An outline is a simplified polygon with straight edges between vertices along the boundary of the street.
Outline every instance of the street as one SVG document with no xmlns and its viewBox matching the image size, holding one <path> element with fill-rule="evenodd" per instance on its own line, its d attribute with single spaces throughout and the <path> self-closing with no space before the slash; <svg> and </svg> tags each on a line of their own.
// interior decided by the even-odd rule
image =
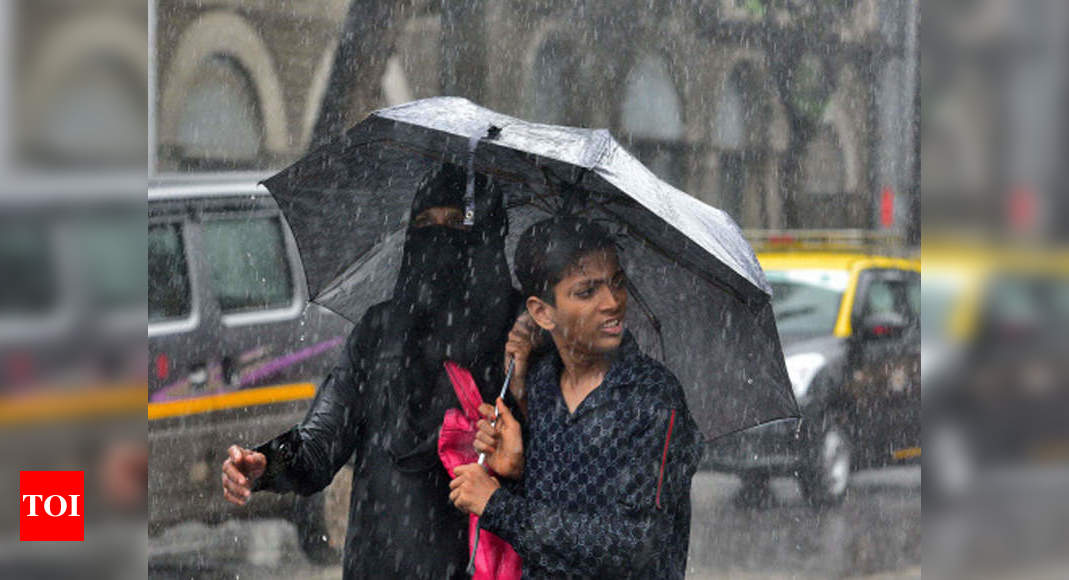
<svg viewBox="0 0 1069 580">
<path fill-rule="evenodd" d="M 843 505 L 821 512 L 806 506 L 793 479 L 773 479 L 773 499 L 765 506 L 755 509 L 735 507 L 734 497 L 740 485 L 735 477 L 712 472 L 699 472 L 694 479 L 692 528 L 687 578 L 703 579 L 724 578 L 850 577 L 919 578 L 921 557 L 921 471 L 919 465 L 866 471 L 855 474 Z M 215 527 L 190 522 L 171 528 L 149 542 L 149 574 L 155 578 L 239 578 L 251 580 L 282 578 L 341 578 L 341 566 L 316 566 L 301 554 L 293 525 L 278 519 L 253 522 L 231 521 Z"/>
<path fill-rule="evenodd" d="M 823 511 L 814 510 L 806 505 L 792 479 L 774 479 L 772 485 L 774 500 L 764 509 L 737 508 L 732 501 L 738 487 L 737 479 L 715 473 L 698 473 L 692 489 L 693 510 L 688 568 L 688 578 L 785 577 L 851 577 L 896 572 L 892 577 L 919 577 L 921 557 L 921 469 L 913 466 L 866 471 L 855 474 L 846 498 L 841 506 Z"/>
</svg>

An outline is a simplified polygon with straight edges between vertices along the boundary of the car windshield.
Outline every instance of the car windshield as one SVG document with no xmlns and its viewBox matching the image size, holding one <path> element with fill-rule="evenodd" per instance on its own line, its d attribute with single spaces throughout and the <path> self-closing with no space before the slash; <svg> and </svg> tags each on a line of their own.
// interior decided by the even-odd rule
<svg viewBox="0 0 1069 580">
<path fill-rule="evenodd" d="M 923 288 L 921 302 L 921 330 L 924 340 L 944 340 L 949 332 L 950 317 L 962 297 L 964 290 L 964 281 L 961 277 L 949 274 L 925 272 L 922 284 Z"/>
<path fill-rule="evenodd" d="M 840 270 L 799 269 L 795 270 L 767 270 L 766 276 L 773 290 L 773 310 L 780 335 L 817 334 L 829 334 L 833 332 L 843 294 L 847 285 L 848 273 Z"/>
</svg>

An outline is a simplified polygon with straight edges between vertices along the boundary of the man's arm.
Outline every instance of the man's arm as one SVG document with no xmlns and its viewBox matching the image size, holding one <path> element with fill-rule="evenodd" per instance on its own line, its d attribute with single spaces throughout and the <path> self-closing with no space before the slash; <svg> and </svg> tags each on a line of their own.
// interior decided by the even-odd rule
<svg viewBox="0 0 1069 580">
<path fill-rule="evenodd" d="M 557 506 L 528 500 L 503 488 L 494 491 L 482 512 L 480 526 L 502 537 L 528 562 L 548 571 L 592 576 L 623 575 L 644 569 L 678 534 L 674 532 L 689 525 L 690 484 L 698 462 L 697 430 L 685 407 L 682 412 L 669 409 L 657 412 L 649 422 L 643 436 L 634 441 L 634 461 L 620 468 L 625 470 L 623 499 L 596 513 L 576 513 L 566 511 Z"/>
</svg>

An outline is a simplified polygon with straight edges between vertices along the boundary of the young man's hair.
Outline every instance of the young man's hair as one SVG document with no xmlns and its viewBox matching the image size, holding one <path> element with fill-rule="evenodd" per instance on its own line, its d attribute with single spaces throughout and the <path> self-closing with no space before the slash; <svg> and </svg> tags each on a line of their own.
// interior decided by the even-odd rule
<svg viewBox="0 0 1069 580">
<path fill-rule="evenodd" d="M 568 274 L 568 270 L 576 265 L 582 257 L 597 250 L 616 249 L 616 245 L 612 237 L 605 229 L 588 219 L 569 216 L 556 216 L 533 224 L 521 234 L 515 253 L 515 272 L 525 298 L 534 296 L 554 305 L 553 288 Z"/>
</svg>

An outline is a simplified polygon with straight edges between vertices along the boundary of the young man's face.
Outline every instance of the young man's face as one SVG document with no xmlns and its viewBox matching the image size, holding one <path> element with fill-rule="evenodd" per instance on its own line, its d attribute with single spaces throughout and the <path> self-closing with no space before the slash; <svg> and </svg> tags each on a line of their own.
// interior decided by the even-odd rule
<svg viewBox="0 0 1069 580">
<path fill-rule="evenodd" d="M 553 288 L 555 303 L 549 310 L 555 327 L 550 330 L 557 340 L 575 351 L 590 354 L 601 354 L 610 352 L 620 346 L 623 334 L 623 322 L 627 306 L 626 276 L 620 266 L 615 250 L 607 249 L 587 254 L 565 273 L 565 277 Z"/>
</svg>

